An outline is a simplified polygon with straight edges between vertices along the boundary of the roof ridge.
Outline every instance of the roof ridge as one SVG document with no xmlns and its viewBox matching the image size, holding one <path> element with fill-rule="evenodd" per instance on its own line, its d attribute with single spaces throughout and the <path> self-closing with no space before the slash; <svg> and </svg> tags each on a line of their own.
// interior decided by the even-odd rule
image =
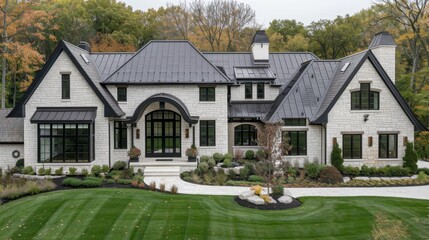
<svg viewBox="0 0 429 240">
<path fill-rule="evenodd" d="M 360 51 L 344 57 L 337 59 L 337 60 L 341 61 L 351 57 L 353 57 L 360 54 L 367 53 L 365 52 L 370 51 L 370 49 L 366 49 L 361 51 Z"/>
<path fill-rule="evenodd" d="M 91 52 L 90 54 L 92 55 L 103 54 L 135 54 L 135 52 Z"/>
</svg>

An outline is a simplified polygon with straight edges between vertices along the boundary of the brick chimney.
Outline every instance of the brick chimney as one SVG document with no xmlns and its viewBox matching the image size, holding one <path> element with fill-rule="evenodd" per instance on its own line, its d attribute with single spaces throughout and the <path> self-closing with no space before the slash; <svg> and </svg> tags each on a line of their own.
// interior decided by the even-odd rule
<svg viewBox="0 0 429 240">
<path fill-rule="evenodd" d="M 395 71 L 396 61 L 396 46 L 397 46 L 393 37 L 389 32 L 380 32 L 375 35 L 369 47 L 369 48 L 373 53 L 384 69 L 393 83 L 395 83 L 396 77 Z"/>
</svg>

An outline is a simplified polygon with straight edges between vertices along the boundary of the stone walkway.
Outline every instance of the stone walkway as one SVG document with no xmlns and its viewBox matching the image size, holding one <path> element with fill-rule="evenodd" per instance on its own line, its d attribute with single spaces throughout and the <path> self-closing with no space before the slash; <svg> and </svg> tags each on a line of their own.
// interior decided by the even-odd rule
<svg viewBox="0 0 429 240">
<path fill-rule="evenodd" d="M 376 187 L 366 188 L 362 187 L 356 188 L 288 188 L 294 197 L 311 196 L 334 196 L 338 197 L 345 196 L 371 196 L 394 197 L 421 199 L 429 200 L 429 185 L 424 186 L 396 187 Z M 145 177 L 144 182 L 149 185 L 153 181 L 157 183 L 157 187 L 164 182 L 168 191 L 172 185 L 176 185 L 178 188 L 178 192 L 182 194 L 209 195 L 224 195 L 235 196 L 244 191 L 248 190 L 250 189 L 247 187 L 217 186 L 198 185 L 187 182 L 180 179 L 180 177 Z M 419 167 L 429 167 L 429 162 L 425 162 L 419 161 Z"/>
</svg>

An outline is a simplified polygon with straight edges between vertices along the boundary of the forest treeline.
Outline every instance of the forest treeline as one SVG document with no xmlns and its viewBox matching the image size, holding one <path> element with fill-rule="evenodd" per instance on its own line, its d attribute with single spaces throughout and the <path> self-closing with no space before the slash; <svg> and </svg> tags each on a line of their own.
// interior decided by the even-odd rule
<svg viewBox="0 0 429 240">
<path fill-rule="evenodd" d="M 158 39 L 185 39 L 191 41 L 200 51 L 248 51 L 253 34 L 263 26 L 256 22 L 256 12 L 250 5 L 234 0 L 217 0 L 205 1 L 201 0 L 185 1 L 179 4 L 168 4 L 157 9 L 136 10 L 122 2 L 114 0 L 0 0 L 0 38 L 2 89 L 1 108 L 13 107 L 31 83 L 37 71 L 41 68 L 61 39 L 77 45 L 81 40 L 91 43 L 92 51 L 109 52 L 122 52 L 135 51 L 151 40 Z M 395 38 L 398 45 L 397 58 L 397 87 L 423 123 L 429 126 L 429 19 L 428 0 L 378 0 L 369 8 L 352 15 L 339 16 L 332 20 L 321 19 L 307 25 L 287 17 L 271 21 L 267 29 L 271 51 L 307 51 L 312 52 L 322 59 L 336 59 L 366 49 L 374 35 L 381 31 L 389 31 Z"/>
</svg>

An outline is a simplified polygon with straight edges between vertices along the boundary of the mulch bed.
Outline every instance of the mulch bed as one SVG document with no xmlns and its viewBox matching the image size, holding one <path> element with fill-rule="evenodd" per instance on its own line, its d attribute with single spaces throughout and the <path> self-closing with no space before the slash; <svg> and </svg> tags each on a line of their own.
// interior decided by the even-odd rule
<svg viewBox="0 0 429 240">
<path fill-rule="evenodd" d="M 256 205 L 247 201 L 248 200 L 242 200 L 237 196 L 234 198 L 235 202 L 244 207 L 262 210 L 282 210 L 296 208 L 302 205 L 302 203 L 297 199 L 293 198 L 293 201 L 289 204 L 280 203 L 278 202 L 275 204 Z M 280 196 L 274 196 L 273 198 L 277 201 Z"/>
</svg>

